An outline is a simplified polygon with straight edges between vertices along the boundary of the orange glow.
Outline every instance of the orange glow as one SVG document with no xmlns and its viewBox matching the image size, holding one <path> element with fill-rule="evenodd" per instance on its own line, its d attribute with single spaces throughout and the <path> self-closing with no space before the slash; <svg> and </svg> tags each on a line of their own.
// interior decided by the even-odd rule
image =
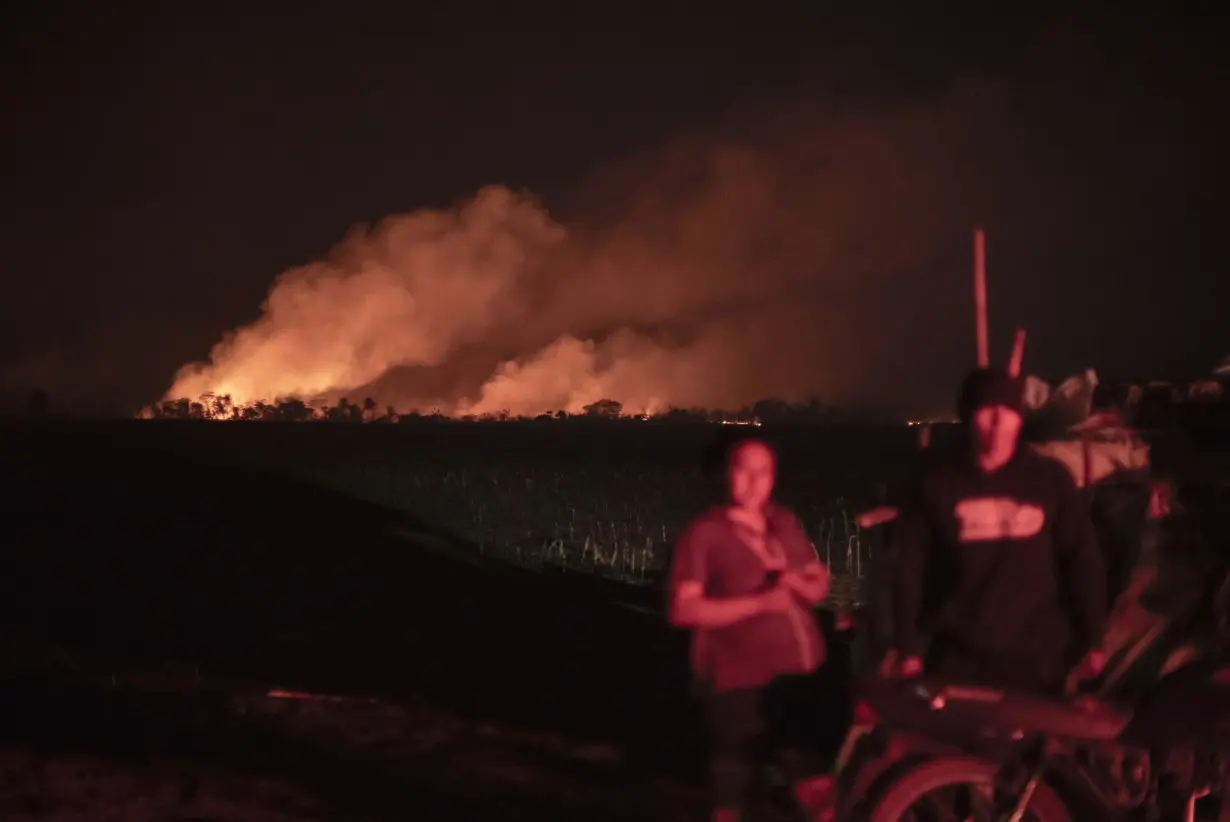
<svg viewBox="0 0 1230 822">
<path fill-rule="evenodd" d="M 673 408 L 739 409 L 769 397 L 793 403 L 814 396 L 837 408 L 897 392 L 902 334 L 930 340 L 936 318 L 910 299 L 883 299 L 950 242 L 952 226 L 968 223 L 957 178 L 982 179 L 954 168 L 964 155 L 950 145 L 968 132 L 959 107 L 934 111 L 840 113 L 807 109 L 739 116 L 716 133 L 688 134 L 595 173 L 570 192 L 568 224 L 528 193 L 493 184 L 453 207 L 420 209 L 353 230 L 327 256 L 276 276 L 255 322 L 225 333 L 203 361 L 186 364 L 174 375 L 164 400 L 228 395 L 239 407 L 291 398 L 316 406 L 372 397 L 380 409 L 452 416 L 578 414 L 601 400 L 617 401 L 625 415 L 652 415 Z M 902 333 L 873 333 L 868 319 Z"/>
</svg>

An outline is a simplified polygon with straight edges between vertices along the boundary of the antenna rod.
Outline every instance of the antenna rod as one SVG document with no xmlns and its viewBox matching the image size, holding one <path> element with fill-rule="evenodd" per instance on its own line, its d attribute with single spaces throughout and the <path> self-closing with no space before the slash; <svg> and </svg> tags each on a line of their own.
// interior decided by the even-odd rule
<svg viewBox="0 0 1230 822">
<path fill-rule="evenodd" d="M 974 253 L 975 261 L 974 276 L 978 367 L 983 368 L 989 367 L 986 276 L 985 263 L 985 232 L 979 228 L 974 231 Z"/>
<path fill-rule="evenodd" d="M 1015 333 L 1014 343 L 1011 356 L 1008 365 L 1008 372 L 1011 377 L 1019 377 L 1021 373 L 1026 337 L 1026 331 L 1022 328 L 1018 328 Z"/>
</svg>

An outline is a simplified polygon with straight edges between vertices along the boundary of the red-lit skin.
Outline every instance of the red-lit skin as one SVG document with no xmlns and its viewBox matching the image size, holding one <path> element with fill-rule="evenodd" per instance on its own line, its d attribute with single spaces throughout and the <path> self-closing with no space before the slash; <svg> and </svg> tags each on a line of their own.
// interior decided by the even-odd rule
<svg viewBox="0 0 1230 822">
<path fill-rule="evenodd" d="M 796 800 L 801 807 L 811 812 L 821 811 L 821 815 L 814 818 L 819 822 L 827 822 L 832 819 L 832 808 L 826 807 L 829 803 L 829 798 L 833 791 L 833 780 L 831 776 L 821 775 L 794 783 L 793 790 Z"/>
<path fill-rule="evenodd" d="M 972 415 L 971 424 L 975 455 L 979 468 L 986 473 L 991 473 L 1001 468 L 1010 461 L 1016 452 L 1022 425 L 1022 415 L 1015 410 L 1002 405 L 987 405 L 977 409 Z"/>
<path fill-rule="evenodd" d="M 1168 516 L 1171 512 L 1171 504 L 1172 490 L 1170 484 L 1164 481 L 1155 481 L 1152 485 L 1148 511 L 1148 518 L 1153 519 L 1159 519 Z"/>
<path fill-rule="evenodd" d="M 827 569 L 818 562 L 801 569 L 785 572 L 781 578 L 781 584 L 765 593 L 753 596 L 717 599 L 705 597 L 703 584 L 691 581 L 680 584 L 671 604 L 670 621 L 680 628 L 720 628 L 762 613 L 787 611 L 799 597 L 811 605 L 820 602 L 828 594 L 829 580 Z M 758 535 L 763 535 L 766 529 L 765 506 L 770 501 L 776 478 L 776 456 L 766 444 L 757 440 L 751 440 L 742 444 L 732 453 L 728 473 L 728 516 Z"/>
<path fill-rule="evenodd" d="M 877 720 L 876 714 L 869 704 L 861 700 L 855 707 L 853 714 L 853 725 L 873 725 Z"/>
</svg>

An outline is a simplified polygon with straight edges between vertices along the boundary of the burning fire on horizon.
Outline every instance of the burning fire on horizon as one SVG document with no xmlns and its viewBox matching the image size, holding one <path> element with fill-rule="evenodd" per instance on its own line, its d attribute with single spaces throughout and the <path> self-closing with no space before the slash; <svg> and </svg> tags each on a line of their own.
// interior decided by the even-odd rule
<svg viewBox="0 0 1230 822">
<path fill-rule="evenodd" d="M 465 203 L 388 217 L 373 227 L 357 227 L 323 259 L 283 272 L 273 282 L 257 320 L 223 335 L 206 360 L 181 366 L 163 400 L 225 395 L 241 406 L 295 399 L 313 407 L 336 404 L 343 397 L 372 397 L 381 408 L 462 417 L 574 414 L 607 397 L 618 401 L 627 413 L 653 416 L 670 408 L 740 408 L 768 396 L 791 402 L 818 395 L 834 406 L 864 405 L 897 392 L 915 369 L 901 363 L 903 346 L 919 358 L 934 341 L 935 312 L 919 310 L 935 284 L 918 285 L 917 270 L 954 246 L 972 222 L 959 180 L 978 179 L 954 144 L 970 137 L 966 102 L 959 93 L 946 106 L 871 115 L 796 110 L 715 133 L 692 134 L 594 175 L 569 204 L 569 222 L 558 220 L 534 195 L 489 185 Z"/>
<path fill-rule="evenodd" d="M 343 398 L 338 404 L 313 407 L 298 400 L 287 400 L 274 404 L 266 403 L 236 404 L 231 397 L 207 394 L 194 401 L 185 399 L 164 401 L 144 408 L 137 416 L 142 419 L 170 419 L 212 421 L 239 421 L 391 423 L 453 419 L 471 422 L 584 419 L 599 420 L 704 422 L 723 425 L 762 426 L 757 410 L 766 410 L 775 420 L 822 421 L 827 409 L 811 404 L 786 404 L 779 401 L 763 401 L 752 407 L 734 411 L 694 409 L 669 409 L 653 414 L 626 412 L 617 401 L 603 400 L 585 407 L 580 414 L 571 414 L 563 410 L 531 416 L 513 416 L 505 412 L 451 417 L 436 409 L 426 415 L 418 413 L 400 414 L 390 407 L 380 411 L 371 397 L 361 403 L 353 403 Z"/>
</svg>

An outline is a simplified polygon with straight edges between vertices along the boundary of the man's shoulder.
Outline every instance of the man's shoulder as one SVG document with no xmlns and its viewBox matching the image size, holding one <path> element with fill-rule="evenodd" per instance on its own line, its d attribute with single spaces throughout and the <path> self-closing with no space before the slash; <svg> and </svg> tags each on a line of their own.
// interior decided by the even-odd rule
<svg viewBox="0 0 1230 822">
<path fill-rule="evenodd" d="M 1020 469 L 1052 487 L 1065 489 L 1069 486 L 1075 487 L 1075 482 L 1067 465 L 1059 459 L 1049 454 L 1041 452 L 1034 448 L 1022 446 L 1016 460 Z"/>
</svg>

